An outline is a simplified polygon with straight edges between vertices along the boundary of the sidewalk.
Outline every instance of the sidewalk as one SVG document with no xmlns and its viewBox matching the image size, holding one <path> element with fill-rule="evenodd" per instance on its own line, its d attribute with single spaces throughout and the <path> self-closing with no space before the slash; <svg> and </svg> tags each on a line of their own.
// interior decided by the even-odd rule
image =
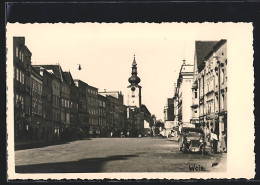
<svg viewBox="0 0 260 185">
<path fill-rule="evenodd" d="M 219 156 L 217 156 L 212 164 L 214 164 L 212 167 L 213 171 L 219 171 L 223 172 L 226 171 L 227 161 L 227 153 L 223 153 L 221 154 L 216 154 Z"/>
</svg>

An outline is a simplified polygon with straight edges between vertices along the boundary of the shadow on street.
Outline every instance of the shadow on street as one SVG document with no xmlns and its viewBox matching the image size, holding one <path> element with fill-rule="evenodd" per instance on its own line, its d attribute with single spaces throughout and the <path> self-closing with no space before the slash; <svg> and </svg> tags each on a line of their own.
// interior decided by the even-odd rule
<svg viewBox="0 0 260 185">
<path fill-rule="evenodd" d="M 125 160 L 131 157 L 138 157 L 138 155 L 114 155 L 116 156 L 111 156 L 103 158 L 97 158 L 83 159 L 76 161 L 65 162 L 51 163 L 38 164 L 21 166 L 16 166 L 15 169 L 16 173 L 89 173 L 102 172 L 102 169 L 105 163 L 109 161 L 124 160 Z"/>
<path fill-rule="evenodd" d="M 75 141 L 77 141 L 77 139 L 74 140 L 66 141 L 61 140 L 47 141 L 38 142 L 30 143 L 16 144 L 15 147 L 15 151 L 28 149 L 39 148 L 44 147 L 57 145 L 61 145 Z M 83 140 L 91 140 L 90 138 L 86 138 L 84 139 L 80 139 Z"/>
</svg>

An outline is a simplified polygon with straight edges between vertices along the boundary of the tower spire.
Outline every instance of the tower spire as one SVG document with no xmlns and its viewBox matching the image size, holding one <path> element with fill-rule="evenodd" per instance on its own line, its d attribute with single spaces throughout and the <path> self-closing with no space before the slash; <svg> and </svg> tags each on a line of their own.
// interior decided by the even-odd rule
<svg viewBox="0 0 260 185">
<path fill-rule="evenodd" d="M 134 57 L 132 65 L 135 66 L 137 65 L 135 58 L 135 54 L 134 53 Z"/>
</svg>

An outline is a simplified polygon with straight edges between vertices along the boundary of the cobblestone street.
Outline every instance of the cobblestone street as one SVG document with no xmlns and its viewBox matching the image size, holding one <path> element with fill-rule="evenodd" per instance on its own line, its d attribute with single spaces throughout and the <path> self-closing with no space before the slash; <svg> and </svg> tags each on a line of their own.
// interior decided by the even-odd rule
<svg viewBox="0 0 260 185">
<path fill-rule="evenodd" d="M 177 141 L 159 138 L 93 138 L 89 139 L 74 141 L 69 143 L 38 148 L 21 150 L 15 151 L 16 173 L 72 173 L 107 172 L 178 172 L 201 171 L 223 171 L 226 167 L 226 154 L 212 154 L 207 147 L 207 155 L 202 155 L 198 153 L 183 153 L 179 151 Z"/>
</svg>

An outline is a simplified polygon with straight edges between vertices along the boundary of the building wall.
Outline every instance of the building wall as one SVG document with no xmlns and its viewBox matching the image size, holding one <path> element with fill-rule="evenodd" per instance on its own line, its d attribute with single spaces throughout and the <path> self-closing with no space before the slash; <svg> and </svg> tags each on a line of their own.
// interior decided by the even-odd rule
<svg viewBox="0 0 260 185">
<path fill-rule="evenodd" d="M 190 122 L 191 116 L 191 107 L 190 107 L 192 103 L 192 89 L 191 91 L 192 81 L 191 76 L 187 76 L 187 78 L 183 78 L 183 81 L 181 86 L 182 100 L 182 122 L 186 123 Z"/>
<path fill-rule="evenodd" d="M 221 142 L 222 136 L 222 132 L 227 133 L 227 45 L 226 40 L 220 40 L 211 50 L 205 57 L 205 61 L 202 67 L 198 66 L 201 69 L 197 76 L 193 79 L 195 84 L 197 81 L 198 87 L 197 87 L 199 94 L 199 102 L 198 106 L 199 111 L 199 115 L 192 115 L 199 118 L 199 122 L 198 126 L 202 128 L 206 134 L 206 135 L 210 133 L 210 130 L 213 130 L 219 137 L 219 142 Z M 194 94 L 193 92 L 193 105 L 196 104 Z M 193 91 L 194 92 L 196 88 L 194 88 Z"/>
<path fill-rule="evenodd" d="M 181 67 L 177 81 L 177 85 L 175 89 L 174 102 L 175 125 L 176 124 L 181 124 L 190 123 L 190 122 L 192 115 L 191 105 L 192 103 L 192 93 L 191 86 L 192 88 L 193 70 L 193 65 L 187 64 L 186 65 L 185 60 Z"/>
<path fill-rule="evenodd" d="M 127 106 L 135 107 L 135 106 L 139 108 L 141 105 L 140 96 L 141 98 L 141 86 L 138 85 L 134 86 L 133 87 L 132 85 L 128 87 L 127 94 Z"/>
<path fill-rule="evenodd" d="M 79 121 L 78 106 L 78 87 L 73 84 L 71 84 L 70 87 L 70 114 L 71 112 L 70 116 L 71 126 L 76 127 L 80 126 L 79 125 Z"/>
<path fill-rule="evenodd" d="M 31 75 L 32 91 L 32 122 L 31 126 L 33 137 L 33 139 L 42 139 L 43 137 L 43 133 L 44 123 L 42 117 L 42 87 L 43 85 L 42 76 L 33 70 L 32 71 Z"/>
<path fill-rule="evenodd" d="M 93 131 L 97 132 L 96 131 L 96 130 L 100 131 L 100 129 L 98 123 L 98 89 L 89 85 L 88 85 L 86 90 L 87 98 L 87 107 L 89 118 L 88 116 L 89 121 L 88 119 L 90 130 L 89 134 L 93 134 Z"/>
<path fill-rule="evenodd" d="M 60 135 L 61 129 L 61 121 L 60 123 L 61 117 L 61 83 L 60 79 L 56 78 L 56 76 L 54 75 L 52 75 L 52 118 L 54 130 L 55 137 L 58 137 Z"/>
<path fill-rule="evenodd" d="M 89 127 L 88 119 L 87 104 L 87 84 L 84 82 L 80 80 L 74 80 L 75 85 L 78 87 L 78 105 L 79 123 L 79 127 L 80 127 L 86 132 L 88 127 Z"/>
<path fill-rule="evenodd" d="M 101 133 L 99 134 L 103 137 L 108 136 L 109 134 L 108 128 L 107 125 L 106 108 L 106 98 L 104 96 L 100 95 L 98 95 L 98 108 L 99 106 L 98 113 L 99 117 L 98 120 L 100 128 Z"/>
<path fill-rule="evenodd" d="M 43 78 L 42 91 L 42 110 L 42 115 L 44 124 L 43 131 L 43 138 L 45 139 L 49 139 L 53 137 L 54 137 L 54 128 L 52 122 L 52 78 L 51 74 L 46 71 L 45 69 L 41 69 L 40 73 Z"/>
<path fill-rule="evenodd" d="M 19 141 L 26 140 L 30 139 L 29 132 L 29 126 L 31 123 L 31 98 L 30 69 L 26 67 L 31 65 L 31 53 L 25 45 L 25 37 L 13 37 L 13 69 L 14 95 L 13 99 L 14 105 L 14 127 L 15 141 Z"/>
</svg>

